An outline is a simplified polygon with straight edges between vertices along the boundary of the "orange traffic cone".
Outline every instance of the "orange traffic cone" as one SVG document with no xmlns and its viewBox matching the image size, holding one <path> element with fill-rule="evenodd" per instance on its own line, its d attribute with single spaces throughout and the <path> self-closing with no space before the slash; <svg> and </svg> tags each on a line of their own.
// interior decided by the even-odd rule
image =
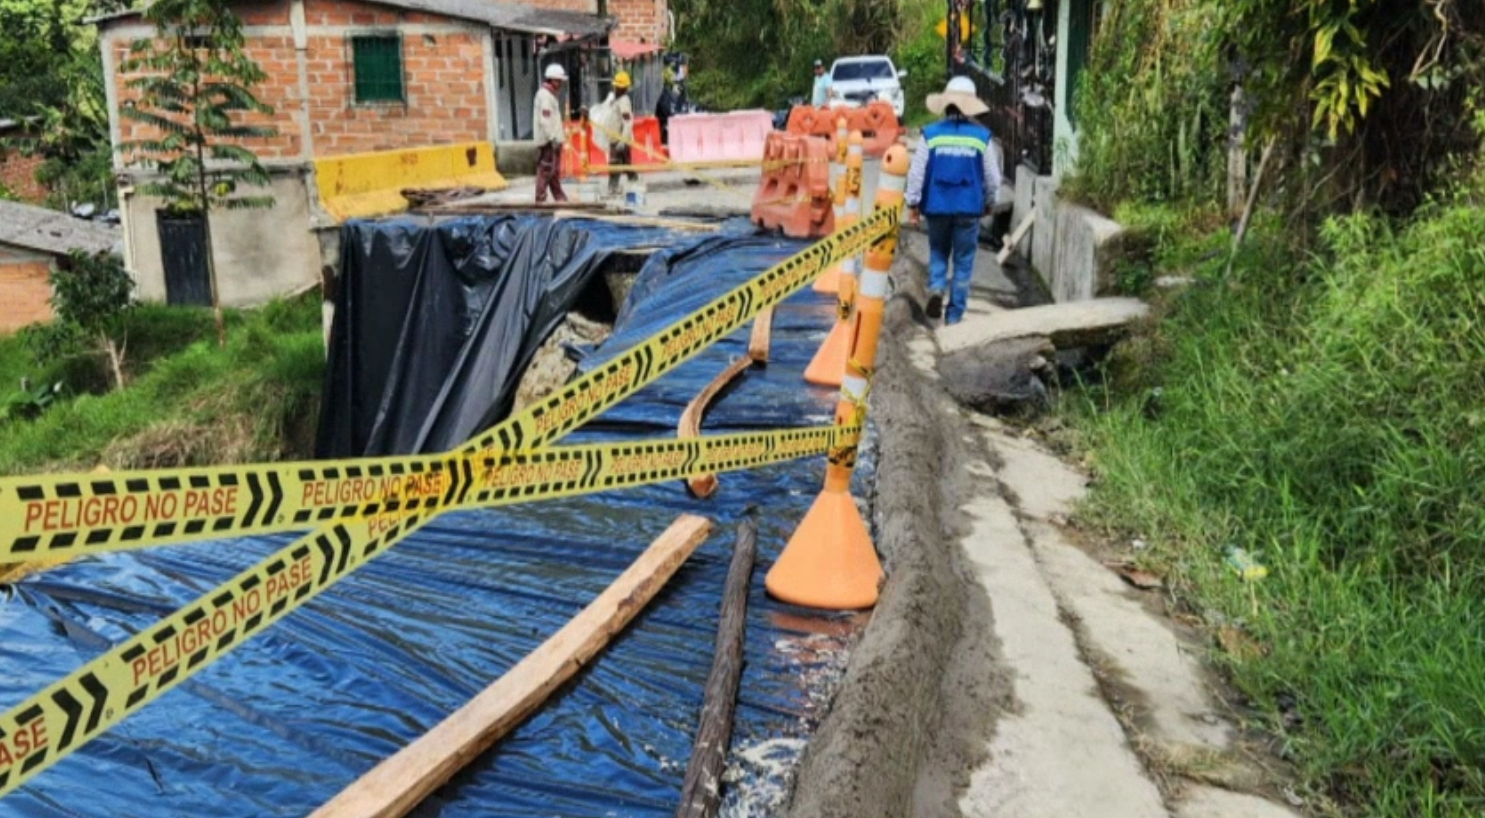
<svg viewBox="0 0 1485 818">
<path fill-rule="evenodd" d="M 884 574 L 865 525 L 848 491 L 855 463 L 857 443 L 853 441 L 830 452 L 824 488 L 764 580 L 770 594 L 786 602 L 822 609 L 845 610 L 869 607 L 876 603 Z M 875 241 L 867 254 L 861 277 L 851 350 L 835 416 L 837 424 L 864 423 L 870 375 L 874 366 L 888 283 L 888 275 L 896 249 L 897 235 L 895 230 Z M 875 206 L 880 209 L 901 207 L 909 163 L 906 150 L 896 145 L 885 153 Z"/>
<path fill-rule="evenodd" d="M 841 385 L 850 351 L 858 259 L 853 257 L 843 261 L 829 272 L 838 273 L 838 318 L 831 331 L 805 371 L 804 378 L 809 383 L 837 387 Z M 859 132 L 852 132 L 849 137 L 846 174 L 843 178 L 846 200 L 836 221 L 837 230 L 843 230 L 859 221 L 861 177 L 863 162 L 863 135 Z"/>
</svg>

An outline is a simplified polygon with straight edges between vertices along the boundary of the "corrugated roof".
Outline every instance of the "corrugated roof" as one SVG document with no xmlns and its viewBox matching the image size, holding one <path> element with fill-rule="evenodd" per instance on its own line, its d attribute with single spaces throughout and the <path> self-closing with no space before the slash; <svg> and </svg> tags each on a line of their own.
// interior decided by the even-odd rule
<svg viewBox="0 0 1485 818">
<path fill-rule="evenodd" d="M 58 211 L 16 202 L 0 201 L 0 243 L 55 255 L 64 255 L 74 249 L 90 252 L 116 252 L 121 248 L 122 234 L 118 227 L 80 219 Z"/>
<path fill-rule="evenodd" d="M 485 23 L 495 28 L 538 34 L 582 37 L 599 36 L 611 30 L 617 23 L 611 18 L 576 12 L 538 8 L 521 3 L 503 2 L 496 0 L 366 0 L 374 4 L 409 10 L 433 13 L 455 18 Z M 88 18 L 91 23 L 103 23 L 140 14 L 141 9 L 132 9 Z"/>
</svg>

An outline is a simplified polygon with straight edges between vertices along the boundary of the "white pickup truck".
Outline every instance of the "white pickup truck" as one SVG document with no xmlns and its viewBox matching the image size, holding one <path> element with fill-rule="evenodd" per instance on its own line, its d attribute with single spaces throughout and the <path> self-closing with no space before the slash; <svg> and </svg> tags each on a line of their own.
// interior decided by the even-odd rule
<svg viewBox="0 0 1485 818">
<path fill-rule="evenodd" d="M 900 80 L 908 75 L 906 71 L 898 71 L 887 56 L 859 56 L 838 59 L 831 65 L 830 76 L 829 106 L 861 107 L 876 99 L 889 102 L 899 119 L 903 116 L 905 104 L 903 91 Z"/>
</svg>

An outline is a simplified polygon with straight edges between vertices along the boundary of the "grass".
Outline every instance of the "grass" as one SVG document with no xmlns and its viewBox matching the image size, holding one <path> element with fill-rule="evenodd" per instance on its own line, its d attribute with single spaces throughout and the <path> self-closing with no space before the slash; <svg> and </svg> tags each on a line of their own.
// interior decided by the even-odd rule
<svg viewBox="0 0 1485 818">
<path fill-rule="evenodd" d="M 1485 618 L 1478 613 L 1485 590 L 1485 397 L 1485 270 L 1485 212 L 1467 197 L 1431 206 L 1404 225 L 1362 215 L 1333 219 L 1322 228 L 1320 252 L 1304 257 L 1286 249 L 1281 224 L 1261 224 L 1227 278 L 1219 236 L 1202 214 L 1146 213 L 1145 224 L 1157 226 L 1146 272 L 1191 275 L 1198 282 L 1158 307 L 1161 317 L 1112 361 L 1102 385 L 1066 397 L 1066 408 L 1098 474 L 1086 516 L 1107 531 L 1151 542 L 1150 557 L 1213 628 L 1239 626 L 1264 648 L 1261 656 L 1218 656 L 1262 726 L 1276 735 L 1320 813 L 1375 818 L 1461 818 L 1485 814 Z M 1222 561 L 1229 546 L 1243 547 L 1271 569 L 1267 579 L 1244 584 Z"/>
<path fill-rule="evenodd" d="M 0 382 L 8 390 L 29 372 L 37 382 L 65 381 L 64 398 L 33 419 L 0 422 L 0 474 L 87 469 L 103 464 L 111 468 L 146 468 L 269 460 L 310 456 L 324 365 L 319 303 L 314 298 L 272 303 L 254 311 L 230 311 L 227 348 L 218 348 L 210 311 L 145 304 L 131 313 L 127 332 L 129 385 L 121 391 L 106 391 L 107 377 L 98 358 L 82 356 L 38 366 L 18 337 L 0 339 Z"/>
</svg>

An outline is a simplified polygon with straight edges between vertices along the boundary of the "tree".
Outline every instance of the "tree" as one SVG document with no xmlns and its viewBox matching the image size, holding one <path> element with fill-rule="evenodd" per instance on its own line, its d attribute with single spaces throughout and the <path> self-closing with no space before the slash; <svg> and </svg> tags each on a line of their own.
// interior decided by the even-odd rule
<svg viewBox="0 0 1485 818">
<path fill-rule="evenodd" d="M 258 100 L 252 89 L 267 76 L 245 52 L 245 39 L 240 21 L 222 0 L 156 0 L 143 14 L 157 27 L 157 39 L 135 41 L 121 69 L 140 75 L 128 80 L 125 87 L 137 94 L 134 104 L 123 108 L 122 115 L 148 126 L 154 132 L 147 138 L 125 142 L 119 148 L 159 176 L 140 186 L 143 193 L 164 199 L 171 214 L 199 219 L 205 239 L 207 268 L 220 345 L 225 345 L 225 329 L 212 250 L 209 212 L 214 208 L 235 209 L 272 207 L 275 199 L 267 191 L 252 193 L 251 188 L 266 188 L 271 178 L 253 151 L 241 144 L 246 139 L 273 136 L 278 132 L 271 126 L 242 122 L 248 114 L 272 115 L 274 109 Z"/>
<path fill-rule="evenodd" d="M 102 61 L 96 29 L 85 21 L 91 15 L 116 11 L 128 6 L 128 0 L 0 0 L 0 103 L 0 117 L 28 121 L 23 135 L 9 140 L 1 148 L 15 148 L 27 155 L 38 155 L 46 159 L 35 178 L 50 191 L 48 205 L 65 210 L 83 201 L 107 208 L 113 186 L 112 159 Z"/>
<path fill-rule="evenodd" d="M 43 360 L 62 357 L 81 348 L 99 353 L 107 358 L 116 389 L 125 386 L 123 363 L 126 345 L 123 329 L 123 318 L 132 305 L 133 281 L 117 256 L 108 253 L 90 254 L 74 250 L 67 261 L 57 266 L 50 276 L 53 293 L 50 301 L 57 319 L 49 326 L 36 327 L 27 338 L 34 353 Z"/>
<path fill-rule="evenodd" d="M 71 49 L 70 30 L 81 15 L 81 9 L 60 0 L 0 0 L 0 92 L 0 117 L 18 118 L 30 113 L 34 104 L 59 104 L 66 95 L 66 84 L 58 70 L 68 59 Z"/>
</svg>

